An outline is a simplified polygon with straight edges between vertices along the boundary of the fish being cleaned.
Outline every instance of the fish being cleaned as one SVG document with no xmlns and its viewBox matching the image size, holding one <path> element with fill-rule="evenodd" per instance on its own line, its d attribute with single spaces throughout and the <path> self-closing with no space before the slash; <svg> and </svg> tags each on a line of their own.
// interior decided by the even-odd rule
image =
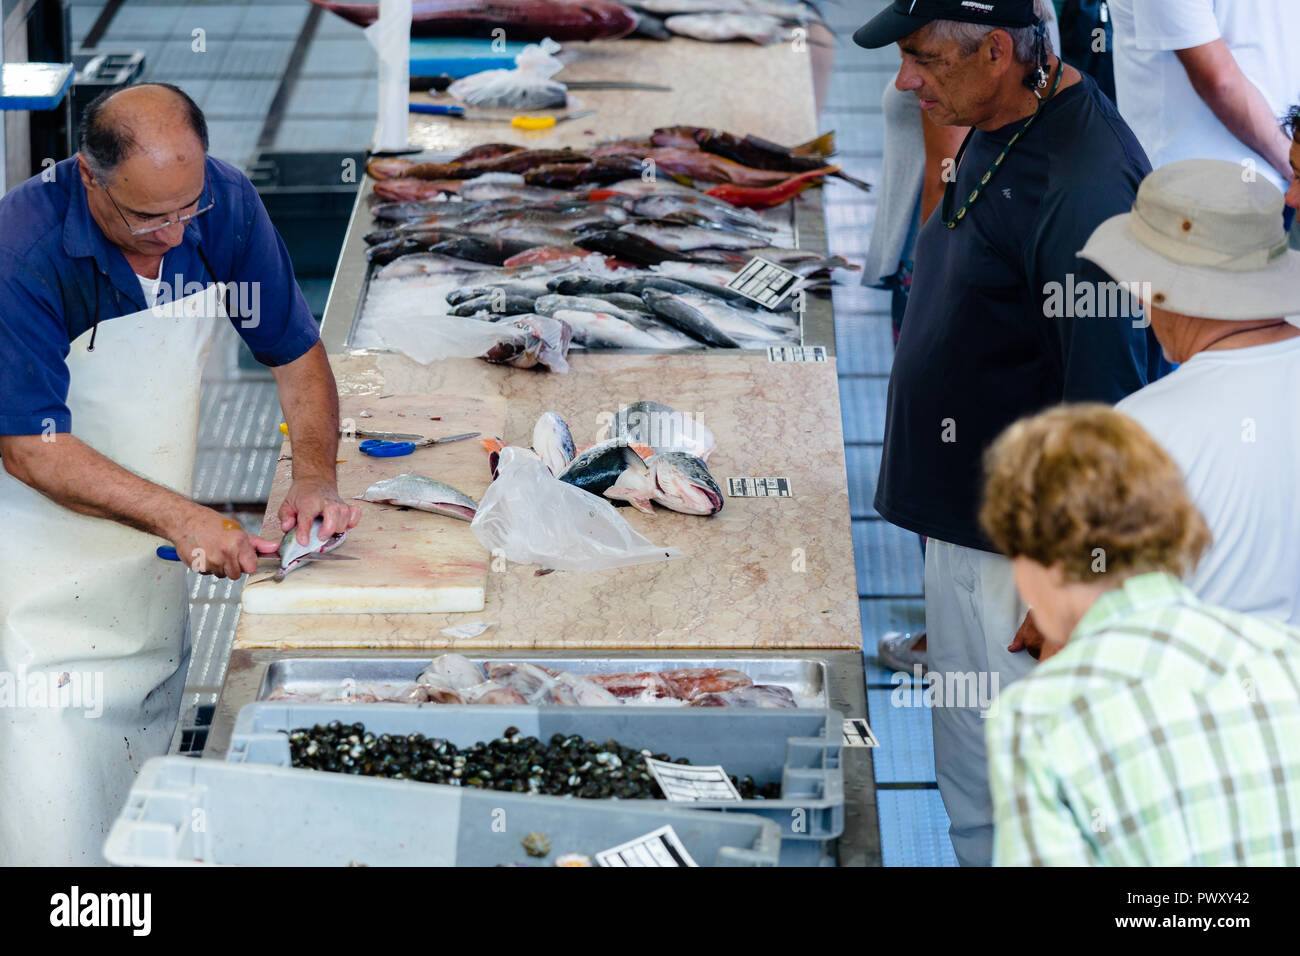
<svg viewBox="0 0 1300 956">
<path fill-rule="evenodd" d="M 741 39 L 765 46 L 781 41 L 789 32 L 781 19 L 763 14 L 745 13 L 701 13 L 668 16 L 663 23 L 669 31 L 678 35 L 708 42 L 722 42 Z"/>
<path fill-rule="evenodd" d="M 650 401 L 639 401 L 620 406 L 604 431 L 603 439 L 619 439 L 625 443 L 649 446 L 656 454 L 673 451 L 684 452 L 704 460 L 716 449 L 716 440 L 711 431 L 695 416 L 688 415 L 660 402 Z"/>
<path fill-rule="evenodd" d="M 651 501 L 680 513 L 707 516 L 715 514 L 723 507 L 723 497 L 716 482 L 700 458 L 681 452 L 665 452 L 654 455 L 648 462 L 630 464 L 612 485 L 603 490 L 604 496 L 613 500 L 627 500 L 640 511 L 652 513 Z"/>
<path fill-rule="evenodd" d="M 312 522 L 308 543 L 304 546 L 297 541 L 297 528 L 292 529 L 283 536 L 278 553 L 280 557 L 280 569 L 268 579 L 280 583 L 291 572 L 311 562 L 321 560 L 357 560 L 351 557 L 329 554 L 344 542 L 346 531 L 336 532 L 327 538 L 322 538 L 323 519 L 318 517 Z"/>
<path fill-rule="evenodd" d="M 358 500 L 387 504 L 440 514 L 472 522 L 479 506 L 472 498 L 442 482 L 422 475 L 407 473 L 382 480 L 370 486 L 363 495 L 355 496 Z"/>
<path fill-rule="evenodd" d="M 560 416 L 553 412 L 548 411 L 541 415 L 535 425 L 532 438 L 532 447 L 553 475 L 559 475 L 575 457 L 575 444 L 569 427 Z"/>
</svg>

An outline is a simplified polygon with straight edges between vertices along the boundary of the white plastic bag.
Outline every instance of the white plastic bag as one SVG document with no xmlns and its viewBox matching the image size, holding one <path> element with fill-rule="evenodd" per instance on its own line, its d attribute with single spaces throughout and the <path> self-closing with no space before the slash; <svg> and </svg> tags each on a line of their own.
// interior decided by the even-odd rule
<svg viewBox="0 0 1300 956">
<path fill-rule="evenodd" d="M 515 58 L 516 68 L 512 70 L 489 70 L 467 76 L 451 84 L 447 93 L 468 105 L 484 108 L 497 108 L 523 110 L 559 108 L 566 106 L 567 96 L 565 84 L 551 79 L 565 65 L 553 55 L 561 49 L 560 45 L 547 37 L 539 44 L 530 44 Z"/>
<path fill-rule="evenodd" d="M 591 571 L 666 560 L 683 556 L 677 549 L 657 546 L 632 529 L 609 502 L 555 478 L 538 457 L 529 451 L 508 446 L 501 451 L 496 478 L 481 498 L 471 529 L 485 547 L 517 563 L 533 563 L 545 568 L 570 571 Z"/>
</svg>

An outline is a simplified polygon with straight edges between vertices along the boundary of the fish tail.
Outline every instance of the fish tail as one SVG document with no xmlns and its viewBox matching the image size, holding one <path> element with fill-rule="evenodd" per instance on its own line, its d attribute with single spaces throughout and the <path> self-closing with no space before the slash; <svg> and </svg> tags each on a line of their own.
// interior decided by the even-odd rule
<svg viewBox="0 0 1300 956">
<path fill-rule="evenodd" d="M 835 141 L 835 132 L 831 130 L 805 143 L 793 147 L 790 151 L 793 156 L 828 156 L 834 154 L 836 150 Z"/>
<path fill-rule="evenodd" d="M 508 445 L 498 438 L 483 438 L 479 440 L 481 445 L 488 453 L 498 453 Z"/>
</svg>

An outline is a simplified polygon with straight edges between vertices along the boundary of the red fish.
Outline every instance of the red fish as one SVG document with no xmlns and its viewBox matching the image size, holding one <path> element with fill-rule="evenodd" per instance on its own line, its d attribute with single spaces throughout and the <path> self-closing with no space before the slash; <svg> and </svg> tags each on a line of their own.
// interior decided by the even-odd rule
<svg viewBox="0 0 1300 956">
<path fill-rule="evenodd" d="M 708 190 L 707 194 L 736 206 L 748 208 L 765 208 L 779 205 L 793 198 L 816 183 L 820 178 L 838 171 L 840 166 L 832 166 L 806 172 L 770 186 L 754 188 L 731 184 L 721 184 Z"/>
<path fill-rule="evenodd" d="M 443 193 L 457 193 L 463 184 L 462 180 L 427 180 L 402 177 L 377 182 L 373 192 L 382 199 L 397 201 L 412 201 L 433 199 Z"/>
<path fill-rule="evenodd" d="M 548 36 L 558 42 L 621 38 L 636 29 L 638 18 L 628 8 L 611 0 L 413 0 L 411 32 L 413 36 L 468 36 L 491 37 L 495 29 L 502 28 L 512 40 L 538 41 Z M 378 4 L 310 0 L 315 4 L 361 26 L 369 26 L 378 19 Z"/>
</svg>

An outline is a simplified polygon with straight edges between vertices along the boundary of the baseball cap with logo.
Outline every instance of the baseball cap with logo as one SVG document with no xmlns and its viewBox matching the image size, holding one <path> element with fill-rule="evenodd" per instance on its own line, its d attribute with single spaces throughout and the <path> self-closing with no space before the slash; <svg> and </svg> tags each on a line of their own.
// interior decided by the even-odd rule
<svg viewBox="0 0 1300 956">
<path fill-rule="evenodd" d="M 948 20 L 980 24 L 991 27 L 1020 28 L 1031 26 L 1038 22 L 1034 9 L 1034 0 L 896 0 L 893 4 L 855 32 L 853 39 L 858 45 L 870 49 L 881 48 L 897 42 L 935 20 Z"/>
<path fill-rule="evenodd" d="M 1157 169 L 1142 180 L 1132 212 L 1110 218 L 1097 227 L 1079 256 L 1097 264 L 1114 279 L 1133 288 L 1150 287 L 1142 295 L 1165 310 L 1193 317 L 1247 321 L 1284 317 L 1296 325 L 1297 295 L 1300 291 L 1300 253 L 1289 250 L 1282 215 L 1284 199 L 1277 187 L 1260 177 L 1248 177 L 1240 164 L 1222 160 L 1191 159 L 1172 162 Z"/>
</svg>

